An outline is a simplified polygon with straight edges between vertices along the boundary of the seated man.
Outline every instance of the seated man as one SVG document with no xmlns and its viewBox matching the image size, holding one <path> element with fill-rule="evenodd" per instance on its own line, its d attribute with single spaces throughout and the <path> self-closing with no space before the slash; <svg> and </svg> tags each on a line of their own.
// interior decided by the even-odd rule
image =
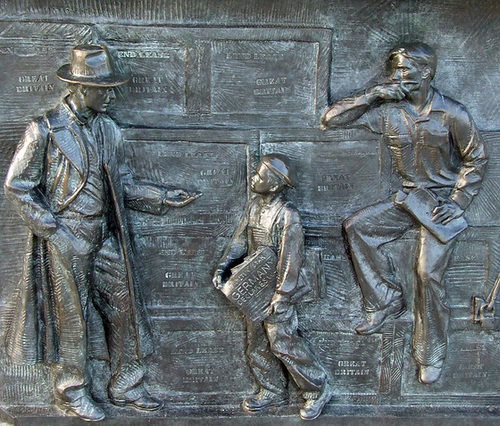
<svg viewBox="0 0 500 426">
<path fill-rule="evenodd" d="M 352 124 L 360 125 L 381 136 L 390 150 L 395 170 L 402 182 L 402 190 L 390 198 L 366 207 L 355 213 L 344 222 L 344 229 L 356 277 L 361 290 L 367 319 L 355 329 L 360 334 L 367 335 L 379 332 L 386 322 L 401 315 L 405 309 L 402 284 L 396 279 L 394 266 L 383 250 L 385 244 L 398 240 L 411 228 L 419 231 L 419 242 L 414 266 L 417 278 L 414 301 L 412 351 L 418 366 L 418 380 L 424 384 L 432 384 L 440 378 L 446 356 L 450 311 L 446 301 L 446 288 L 444 277 L 458 234 L 467 227 L 463 214 L 479 191 L 487 162 L 483 141 L 471 117 L 463 105 L 439 93 L 431 84 L 436 71 L 437 59 L 435 51 L 427 44 L 416 42 L 397 46 L 387 55 L 391 79 L 331 105 L 320 119 L 323 128 L 332 128 Z"/>
<path fill-rule="evenodd" d="M 293 187 L 286 158 L 276 154 L 262 157 L 251 183 L 251 189 L 256 195 L 248 203 L 241 221 L 221 260 L 213 279 L 215 287 L 224 291 L 231 268 L 256 253 L 264 247 L 270 247 L 276 254 L 272 278 L 261 270 L 255 272 L 254 281 L 268 280 L 276 286 L 271 290 L 268 310 L 263 321 L 253 321 L 247 316 L 247 353 L 250 367 L 260 387 L 260 392 L 256 395 L 243 400 L 243 409 L 248 412 L 257 412 L 269 407 L 283 405 L 287 400 L 286 388 L 287 380 L 283 372 L 284 365 L 300 389 L 308 394 L 306 402 L 300 413 L 301 419 L 312 420 L 319 416 L 322 410 L 332 397 L 332 390 L 327 381 L 327 374 L 307 344 L 297 332 L 298 326 L 297 315 L 293 297 L 297 292 L 299 284 L 299 277 L 304 255 L 304 236 L 299 214 L 296 208 L 284 198 L 285 187 Z"/>
</svg>

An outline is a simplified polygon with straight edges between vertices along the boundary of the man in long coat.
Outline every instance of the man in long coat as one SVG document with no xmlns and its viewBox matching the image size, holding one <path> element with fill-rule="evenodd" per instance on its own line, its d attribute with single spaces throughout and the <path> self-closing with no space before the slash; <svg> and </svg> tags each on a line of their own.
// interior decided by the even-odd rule
<svg viewBox="0 0 500 426">
<path fill-rule="evenodd" d="M 13 362 L 24 364 L 44 362 L 52 365 L 57 404 L 88 421 L 97 421 L 104 418 L 104 413 L 89 395 L 89 378 L 86 372 L 88 359 L 94 355 L 89 348 L 95 339 L 93 323 L 100 317 L 105 335 L 112 376 L 108 388 L 110 401 L 117 405 L 125 405 L 142 410 L 158 410 L 163 404 L 148 394 L 143 384 L 145 367 L 143 359 L 153 351 L 151 330 L 134 267 L 125 211 L 125 206 L 160 215 L 170 206 L 181 207 L 196 198 L 181 190 L 169 191 L 155 184 L 134 182 L 122 162 L 121 150 L 123 143 L 120 129 L 105 112 L 115 96 L 113 87 L 123 84 L 129 79 L 116 69 L 106 47 L 85 45 L 72 49 L 71 62 L 58 70 L 57 76 L 69 84 L 69 94 L 59 106 L 31 122 L 28 126 L 10 167 L 5 185 L 5 191 L 30 229 L 23 272 L 6 336 L 7 350 Z"/>
</svg>

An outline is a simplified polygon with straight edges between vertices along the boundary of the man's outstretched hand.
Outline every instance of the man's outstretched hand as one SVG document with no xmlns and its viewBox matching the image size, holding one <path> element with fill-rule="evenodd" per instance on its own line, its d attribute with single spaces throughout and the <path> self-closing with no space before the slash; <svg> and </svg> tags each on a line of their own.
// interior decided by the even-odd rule
<svg viewBox="0 0 500 426">
<path fill-rule="evenodd" d="M 190 194 L 182 189 L 177 189 L 175 190 L 170 190 L 166 192 L 164 200 L 163 199 L 163 204 L 173 207 L 183 207 L 203 195 L 201 192 L 194 192 Z"/>
</svg>

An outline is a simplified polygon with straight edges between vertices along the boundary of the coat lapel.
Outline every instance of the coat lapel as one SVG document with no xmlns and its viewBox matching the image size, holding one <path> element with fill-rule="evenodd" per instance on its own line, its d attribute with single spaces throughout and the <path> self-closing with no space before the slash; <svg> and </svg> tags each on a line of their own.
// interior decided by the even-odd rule
<svg viewBox="0 0 500 426">
<path fill-rule="evenodd" d="M 53 140 L 61 152 L 78 172 L 82 178 L 82 180 L 86 180 L 86 176 L 88 172 L 88 153 L 85 145 L 82 140 L 81 135 L 82 130 L 77 122 L 76 118 L 64 101 L 56 114 L 46 117 L 50 125 L 50 129 L 53 135 Z"/>
</svg>

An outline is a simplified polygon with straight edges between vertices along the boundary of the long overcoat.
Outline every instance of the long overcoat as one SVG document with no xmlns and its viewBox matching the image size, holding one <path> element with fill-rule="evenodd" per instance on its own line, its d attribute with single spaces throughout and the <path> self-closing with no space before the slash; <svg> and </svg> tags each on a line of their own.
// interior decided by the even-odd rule
<svg viewBox="0 0 500 426">
<path fill-rule="evenodd" d="M 7 351 L 14 363 L 25 364 L 58 362 L 56 311 L 51 293 L 50 273 L 47 258 L 47 241 L 58 228 L 58 215 L 71 204 L 85 185 L 89 169 L 88 154 L 84 141 L 80 138 L 82 125 L 64 100 L 58 107 L 30 123 L 12 161 L 5 185 L 6 195 L 14 204 L 29 228 L 29 233 L 24 261 L 23 273 L 7 321 L 6 343 Z M 151 353 L 153 349 L 151 330 L 136 271 L 133 265 L 133 255 L 125 211 L 125 202 L 136 209 L 156 213 L 162 209 L 162 192 L 153 185 L 138 185 L 133 182 L 122 163 L 122 134 L 115 122 L 105 114 L 99 114 L 92 122 L 91 134 L 100 139 L 103 147 L 103 174 L 107 189 L 109 211 L 114 225 L 121 259 L 123 279 L 130 293 L 133 336 L 135 347 L 134 358 L 139 359 Z"/>
</svg>

